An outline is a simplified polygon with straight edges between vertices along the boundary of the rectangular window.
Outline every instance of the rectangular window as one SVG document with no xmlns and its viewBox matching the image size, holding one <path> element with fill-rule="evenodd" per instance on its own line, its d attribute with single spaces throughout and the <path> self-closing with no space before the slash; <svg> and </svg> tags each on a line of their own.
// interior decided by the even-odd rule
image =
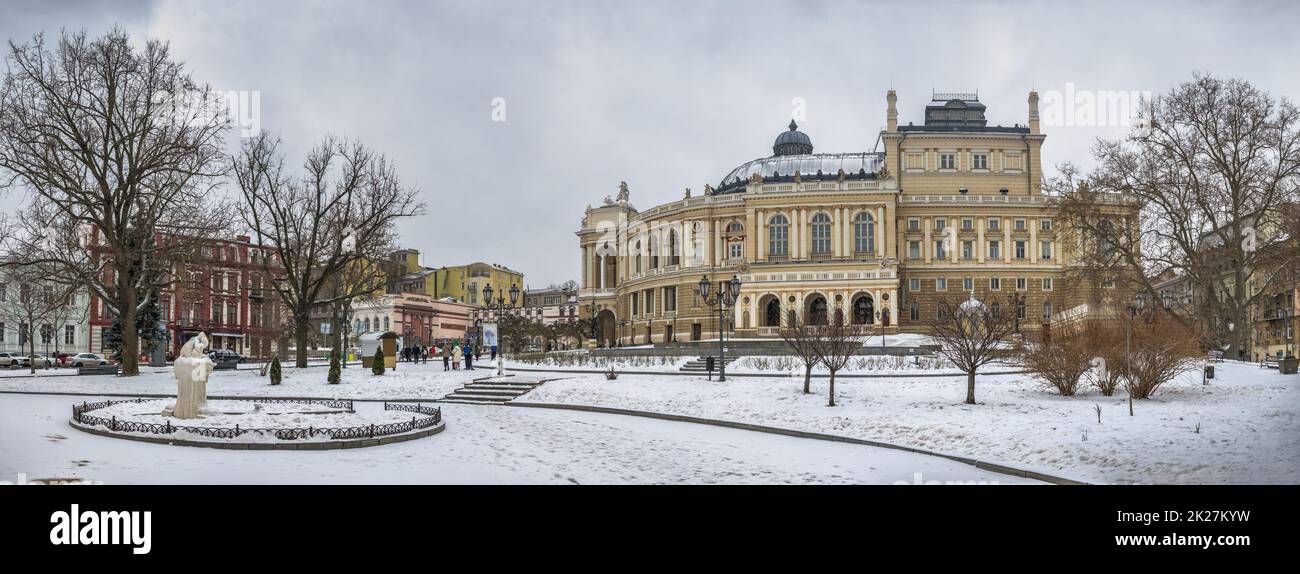
<svg viewBox="0 0 1300 574">
<path fill-rule="evenodd" d="M 912 321 L 919 321 L 919 305 L 913 303 L 910 307 L 909 316 Z"/>
<path fill-rule="evenodd" d="M 939 155 L 940 161 L 940 170 L 952 170 L 956 169 L 955 162 L 955 154 L 949 153 L 944 153 Z"/>
<path fill-rule="evenodd" d="M 1023 231 L 1027 229 L 1026 224 L 1026 220 L 1019 218 L 1015 220 L 1015 231 Z"/>
<path fill-rule="evenodd" d="M 237 304 L 233 302 L 229 302 L 227 305 L 227 324 L 232 325 L 238 325 L 238 308 Z"/>
<path fill-rule="evenodd" d="M 973 241 L 962 241 L 962 259 L 974 259 L 973 245 Z"/>
<path fill-rule="evenodd" d="M 988 219 L 987 224 L 989 230 L 1000 230 L 1000 218 L 993 217 Z"/>
<path fill-rule="evenodd" d="M 967 277 L 963 279 L 963 291 L 968 292 L 973 291 L 974 287 L 973 278 Z"/>
<path fill-rule="evenodd" d="M 1000 278 L 994 277 L 989 279 L 990 285 L 990 289 L 995 291 L 1000 289 Z"/>
<path fill-rule="evenodd" d="M 934 281 L 936 281 L 936 291 L 947 291 L 947 278 L 938 278 Z"/>
<path fill-rule="evenodd" d="M 669 312 L 676 312 L 676 287 L 665 287 L 663 290 L 664 311 Z"/>
<path fill-rule="evenodd" d="M 921 258 L 920 247 L 920 241 L 909 241 L 908 244 L 908 257 L 914 259 Z"/>
<path fill-rule="evenodd" d="M 1040 219 L 1040 231 L 1052 231 L 1052 220 L 1048 219 Z"/>
<path fill-rule="evenodd" d="M 1050 302 L 1045 302 L 1043 305 L 1043 321 L 1050 321 L 1052 317 L 1052 306 Z"/>
<path fill-rule="evenodd" d="M 645 304 L 645 309 L 644 311 L 647 316 L 653 315 L 655 302 L 654 299 L 654 293 L 651 289 L 644 292 Z"/>
<path fill-rule="evenodd" d="M 1019 291 L 1023 291 L 1027 289 L 1027 279 L 1023 277 L 1019 277 L 1021 278 L 1016 278 L 1016 289 Z"/>
<path fill-rule="evenodd" d="M 1015 241 L 1015 259 L 1026 259 L 1027 242 L 1023 241 Z"/>
<path fill-rule="evenodd" d="M 1040 259 L 1052 259 L 1052 241 L 1040 241 Z"/>
<path fill-rule="evenodd" d="M 28 327 L 26 323 L 18 323 L 18 342 L 19 346 L 27 344 L 28 338 Z"/>
<path fill-rule="evenodd" d="M 73 325 L 65 325 L 64 342 L 65 345 L 75 345 L 75 339 L 76 327 Z"/>
<path fill-rule="evenodd" d="M 0 283 L 0 302 L 5 302 L 7 299 L 7 283 Z"/>
<path fill-rule="evenodd" d="M 920 280 L 917 278 L 911 278 L 909 281 L 909 290 L 913 292 L 920 292 Z"/>
<path fill-rule="evenodd" d="M 988 154 L 980 154 L 975 154 L 972 156 L 973 162 L 973 169 L 980 170 L 988 170 Z"/>
<path fill-rule="evenodd" d="M 934 218 L 934 224 L 933 229 L 937 231 L 943 231 L 946 227 L 946 218 Z"/>
<path fill-rule="evenodd" d="M 211 315 L 211 319 L 213 323 L 220 323 L 221 321 L 222 304 L 219 302 L 213 302 L 210 306 Z"/>
<path fill-rule="evenodd" d="M 630 296 L 631 315 L 639 315 L 639 307 L 638 294 L 633 292 Z"/>
<path fill-rule="evenodd" d="M 948 257 L 945 246 L 945 241 L 941 240 L 935 240 L 934 243 L 934 258 L 945 259 Z"/>
<path fill-rule="evenodd" d="M 908 221 L 908 231 L 920 231 L 920 218 L 910 218 Z"/>
<path fill-rule="evenodd" d="M 1017 303 L 1017 318 L 1021 320 L 1025 320 L 1026 316 L 1026 311 L 1025 302 L 1021 301 Z"/>
<path fill-rule="evenodd" d="M 743 257 L 743 244 L 738 242 L 733 243 L 729 246 L 730 252 L 730 258 L 735 259 L 739 259 Z"/>
<path fill-rule="evenodd" d="M 1053 278 L 1042 278 L 1042 290 L 1047 291 L 1052 290 L 1053 286 Z"/>
<path fill-rule="evenodd" d="M 962 221 L 961 227 L 963 231 L 969 231 L 973 230 L 973 218 L 963 218 Z"/>
<path fill-rule="evenodd" d="M 6 332 L 5 323 L 0 321 L 0 342 L 5 342 Z"/>
<path fill-rule="evenodd" d="M 993 258 L 1000 258 L 1000 242 L 995 240 L 988 242 L 989 246 L 988 251 L 988 257 Z"/>
</svg>

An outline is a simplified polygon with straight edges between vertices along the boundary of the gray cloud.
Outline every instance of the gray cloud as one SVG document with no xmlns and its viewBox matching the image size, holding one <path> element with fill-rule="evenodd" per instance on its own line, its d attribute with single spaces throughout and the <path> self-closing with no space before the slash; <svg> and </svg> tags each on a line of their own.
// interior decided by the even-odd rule
<svg viewBox="0 0 1300 574">
<path fill-rule="evenodd" d="M 1300 53 L 1291 25 L 1300 11 L 1287 3 L 1076 3 L 966 2 L 893 5 L 851 3 L 406 2 L 183 2 L 108 7 L 31 4 L 7 11 L 0 32 L 16 40 L 63 27 L 103 30 L 116 21 L 138 36 L 165 38 L 198 78 L 220 89 L 260 91 L 262 127 L 282 136 L 294 162 L 326 133 L 358 138 L 394 157 L 403 176 L 421 189 L 431 213 L 403 225 L 404 243 L 422 251 L 427 266 L 486 260 L 523 270 L 534 287 L 578 276 L 574 231 L 585 205 L 614 193 L 620 180 L 628 181 L 635 205 L 644 208 L 679 198 L 687 185 L 697 193 L 743 161 L 770 154 L 771 141 L 788 123 L 792 97 L 805 98 L 808 119 L 800 124 L 820 151 L 871 150 L 884 119 L 884 91 L 899 90 L 901 122 L 918 121 L 931 90 L 979 90 L 993 124 L 1025 123 L 1027 91 L 1052 89 L 1165 91 L 1197 70 L 1245 78 L 1276 94 L 1300 94 L 1300 81 L 1283 55 Z M 1044 161 L 1089 164 L 1088 150 L 1096 137 L 1117 137 L 1121 128 L 1048 127 Z M 508 122 L 492 122 L 492 101 L 505 97 Z"/>
</svg>

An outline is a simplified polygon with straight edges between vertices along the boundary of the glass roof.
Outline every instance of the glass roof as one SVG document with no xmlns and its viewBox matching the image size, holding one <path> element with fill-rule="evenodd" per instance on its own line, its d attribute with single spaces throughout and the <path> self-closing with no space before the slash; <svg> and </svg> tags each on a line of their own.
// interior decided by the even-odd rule
<svg viewBox="0 0 1300 574">
<path fill-rule="evenodd" d="M 814 154 L 775 156 L 753 160 L 740 165 L 725 176 L 721 182 L 720 188 L 748 180 L 754 173 L 760 173 L 765 179 L 779 173 L 782 176 L 792 176 L 798 170 L 802 176 L 809 177 L 813 176 L 820 170 L 825 178 L 834 176 L 842 169 L 846 174 L 853 175 L 865 170 L 867 174 L 875 174 L 882 168 L 885 154 L 878 152 L 856 152 L 854 153 Z"/>
</svg>

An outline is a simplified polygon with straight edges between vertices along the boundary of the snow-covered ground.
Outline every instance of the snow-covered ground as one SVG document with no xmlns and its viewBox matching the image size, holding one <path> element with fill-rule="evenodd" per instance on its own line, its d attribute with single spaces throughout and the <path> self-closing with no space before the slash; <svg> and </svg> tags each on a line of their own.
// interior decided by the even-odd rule
<svg viewBox="0 0 1300 574">
<path fill-rule="evenodd" d="M 837 408 L 826 407 L 827 380 L 814 379 L 812 395 L 802 395 L 802 378 L 784 379 L 729 377 L 727 383 L 709 382 L 702 377 L 664 377 L 625 375 L 612 382 L 598 376 L 573 377 L 547 383 L 517 401 L 590 405 L 686 415 L 857 437 L 981 459 L 1084 481 L 1102 483 L 1300 483 L 1300 378 L 1246 364 L 1226 362 L 1218 364 L 1218 378 L 1202 387 L 1199 373 L 1191 373 L 1161 388 L 1151 399 L 1136 402 L 1134 417 L 1128 415 L 1127 397 L 1121 391 L 1109 398 L 1090 390 L 1072 398 L 1053 395 L 1028 375 L 981 376 L 977 383 L 977 405 L 964 405 L 965 377 L 854 379 L 837 380 Z M 1097 421 L 1096 405 L 1101 407 L 1101 423 Z"/>
<path fill-rule="evenodd" d="M 837 380 L 838 407 L 826 407 L 826 379 L 814 379 L 812 395 L 802 395 L 802 377 L 770 378 L 731 376 L 725 384 L 695 376 L 625 375 L 612 382 L 599 375 L 561 373 L 517 401 L 589 405 L 687 415 L 856 437 L 975 458 L 1084 481 L 1102 483 L 1300 483 L 1300 378 L 1242 363 L 1220 362 L 1217 379 L 1203 387 L 1197 372 L 1160 388 L 1153 398 L 1136 402 L 1136 416 L 1130 418 L 1124 391 L 1107 398 L 1089 389 L 1074 397 L 1060 397 L 1047 390 L 1030 375 L 980 376 L 977 386 L 978 405 L 964 405 L 965 377 L 895 377 Z M 443 372 L 440 362 L 423 365 L 404 365 L 377 378 L 359 367 L 344 370 L 343 385 L 326 385 L 326 369 L 286 370 L 284 384 L 274 388 L 254 371 L 216 371 L 208 388 L 211 395 L 430 400 L 443 396 L 471 379 L 490 376 L 491 370 Z M 104 376 L 0 379 L 0 390 L 174 394 L 171 374 L 165 371 L 128 379 Z M 59 397 L 54 411 L 31 413 L 65 420 L 70 397 Z M 502 417 L 528 417 L 524 409 L 504 407 Z M 20 400 L 20 396 L 0 394 L 0 405 Z M 10 437 L 0 434 L 0 441 L 7 449 L 17 446 Z M 1096 405 L 1101 407 L 1101 423 L 1097 422 Z"/>
<path fill-rule="evenodd" d="M 647 483 L 804 484 L 974 482 L 1006 484 L 1026 482 L 937 457 L 876 448 L 636 417 L 552 410 L 452 404 L 442 406 L 447 429 L 440 434 L 408 442 L 367 448 L 326 451 L 235 451 L 150 444 L 86 434 L 68 427 L 70 397 L 39 395 L 0 395 L 0 480 L 81 479 L 106 483 L 227 484 L 545 483 L 614 484 Z M 380 404 L 357 404 L 358 411 L 383 409 Z"/>
</svg>

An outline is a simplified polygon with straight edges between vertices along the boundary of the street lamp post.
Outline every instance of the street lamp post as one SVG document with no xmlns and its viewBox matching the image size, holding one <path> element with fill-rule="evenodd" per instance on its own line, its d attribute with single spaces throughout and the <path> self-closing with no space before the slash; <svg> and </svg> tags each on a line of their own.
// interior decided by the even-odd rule
<svg viewBox="0 0 1300 574">
<path fill-rule="evenodd" d="M 499 325 L 506 309 L 514 309 L 518 303 L 520 291 L 517 285 L 512 285 L 509 291 L 509 305 L 505 298 L 505 292 L 499 293 L 495 301 L 497 313 L 497 319 Z M 500 332 L 498 332 L 497 372 L 497 376 L 504 376 L 504 363 L 503 365 L 504 349 L 500 340 Z M 483 297 L 490 307 L 493 303 L 493 290 L 490 283 L 483 288 Z"/>
<path fill-rule="evenodd" d="M 719 382 L 725 381 L 725 311 L 728 306 L 733 306 L 738 297 L 741 283 L 736 275 L 729 281 L 722 280 L 717 282 L 715 289 L 711 292 L 711 282 L 707 276 L 703 276 L 699 282 L 699 292 L 706 305 L 718 307 L 719 316 L 718 321 L 719 334 Z"/>
<path fill-rule="evenodd" d="M 1134 415 L 1133 406 L 1133 402 L 1131 354 L 1131 336 L 1133 323 L 1144 306 L 1144 298 L 1139 294 L 1134 300 L 1129 309 L 1130 318 L 1128 322 L 1128 327 L 1126 331 L 1126 351 L 1125 378 L 1129 385 L 1128 392 L 1128 397 L 1130 416 Z"/>
<path fill-rule="evenodd" d="M 628 319 L 621 319 L 619 324 L 620 328 L 618 346 L 621 346 L 623 339 L 626 335 L 626 328 L 628 323 Z"/>
</svg>

